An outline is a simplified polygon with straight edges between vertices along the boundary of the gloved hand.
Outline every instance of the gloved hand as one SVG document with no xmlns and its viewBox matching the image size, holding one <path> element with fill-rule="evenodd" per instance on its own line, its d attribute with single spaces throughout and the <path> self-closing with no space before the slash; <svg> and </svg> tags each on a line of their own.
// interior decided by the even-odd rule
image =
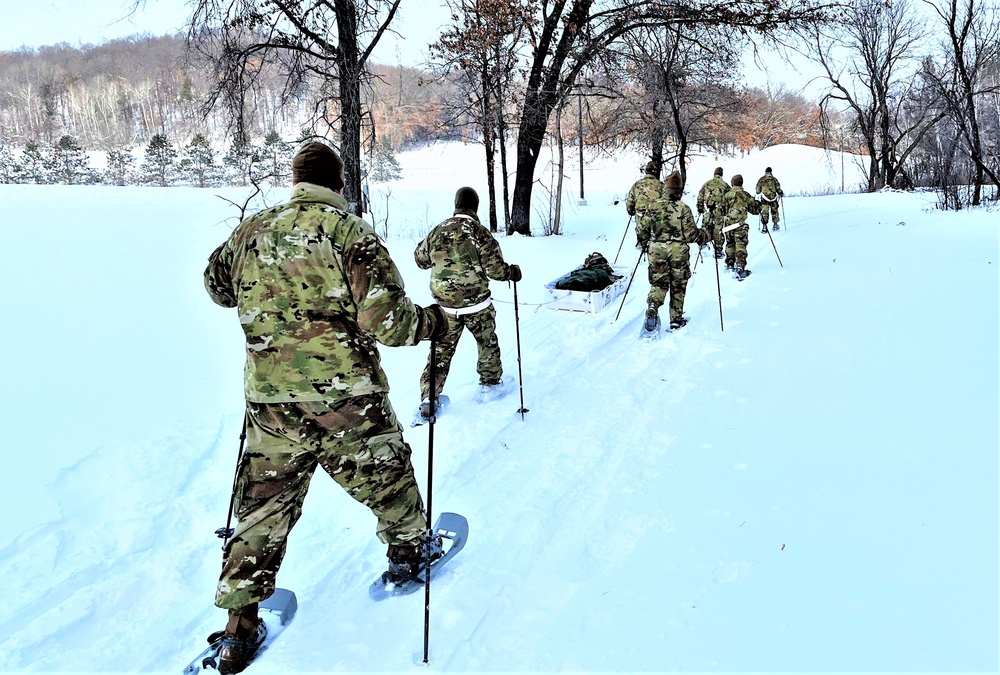
<svg viewBox="0 0 1000 675">
<path fill-rule="evenodd" d="M 712 234 L 707 228 L 703 228 L 698 230 L 698 237 L 697 242 L 704 250 L 712 240 Z"/>
<path fill-rule="evenodd" d="M 697 204 L 697 211 L 699 215 L 704 214 L 705 211 L 704 206 L 699 204 L 698 206 Z"/>
<path fill-rule="evenodd" d="M 438 304 L 433 304 L 423 308 L 422 321 L 421 340 L 427 340 L 440 341 L 445 338 L 449 330 L 449 321 L 448 316 Z"/>
<path fill-rule="evenodd" d="M 644 253 L 648 253 L 648 241 L 643 240 L 639 240 L 636 245 L 636 249 L 640 250 Z"/>
<path fill-rule="evenodd" d="M 523 277 L 521 270 L 519 266 L 515 264 L 511 264 L 509 267 L 509 280 L 515 282 L 519 282 Z"/>
<path fill-rule="evenodd" d="M 777 192 L 778 197 L 783 197 L 783 191 L 779 189 Z"/>
</svg>

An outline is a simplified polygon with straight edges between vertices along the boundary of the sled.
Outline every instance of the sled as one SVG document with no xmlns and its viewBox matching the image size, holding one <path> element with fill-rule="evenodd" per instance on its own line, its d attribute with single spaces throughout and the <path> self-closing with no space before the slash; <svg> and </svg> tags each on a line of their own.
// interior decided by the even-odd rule
<svg viewBox="0 0 1000 675">
<path fill-rule="evenodd" d="M 556 310 L 583 312 L 596 314 L 611 304 L 625 293 L 627 289 L 630 275 L 632 271 L 629 266 L 611 265 L 615 276 L 620 277 L 603 289 L 591 291 L 578 291 L 558 289 L 554 286 L 567 274 L 563 275 L 544 285 L 550 294 L 550 300 L 545 304 L 548 308 Z M 574 269 L 582 269 L 581 266 Z"/>
</svg>

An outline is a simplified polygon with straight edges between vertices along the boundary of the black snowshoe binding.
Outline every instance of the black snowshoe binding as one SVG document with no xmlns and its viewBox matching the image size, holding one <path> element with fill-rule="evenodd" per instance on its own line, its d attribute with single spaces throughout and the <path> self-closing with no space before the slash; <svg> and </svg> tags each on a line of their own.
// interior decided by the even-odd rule
<svg viewBox="0 0 1000 675">
<path fill-rule="evenodd" d="M 688 318 L 679 318 L 681 319 L 671 320 L 670 324 L 670 328 L 672 331 L 680 328 L 684 326 L 688 323 Z"/>
<path fill-rule="evenodd" d="M 390 545 L 388 553 L 389 561 L 387 571 L 382 574 L 381 581 L 387 587 L 402 586 L 417 579 L 427 566 L 443 556 L 443 541 L 441 536 L 434 535 L 429 542 L 425 539 L 418 547 L 406 547 Z"/>
<path fill-rule="evenodd" d="M 734 276 L 738 281 L 742 281 L 746 279 L 752 272 L 748 269 L 737 269 Z"/>
<path fill-rule="evenodd" d="M 776 232 L 780 230 L 779 224 L 775 223 L 772 228 L 772 231 Z"/>
<path fill-rule="evenodd" d="M 218 632 L 209 637 L 209 641 L 217 646 L 218 650 L 215 659 L 215 666 L 219 673 L 233 674 L 242 672 L 253 660 L 267 635 L 267 627 L 262 618 L 255 617 L 249 622 L 241 619 L 232 633 L 227 625 L 227 630 Z"/>
</svg>

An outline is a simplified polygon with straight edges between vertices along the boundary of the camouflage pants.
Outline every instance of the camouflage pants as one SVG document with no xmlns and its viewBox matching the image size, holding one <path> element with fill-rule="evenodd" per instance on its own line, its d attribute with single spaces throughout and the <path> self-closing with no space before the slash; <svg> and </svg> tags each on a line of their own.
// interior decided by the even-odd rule
<svg viewBox="0 0 1000 675">
<path fill-rule="evenodd" d="M 773 212 L 773 221 L 776 227 L 779 222 L 779 205 L 778 201 L 771 202 L 760 198 L 761 207 L 760 220 L 762 227 L 767 225 L 769 221 L 769 214 Z"/>
<path fill-rule="evenodd" d="M 726 266 L 738 269 L 745 269 L 747 261 L 747 249 L 749 238 L 749 226 L 745 224 L 742 226 L 725 233 L 726 239 L 726 253 L 725 262 Z"/>
<path fill-rule="evenodd" d="M 265 599 L 273 593 L 276 576 L 286 549 L 287 537 L 302 513 L 302 505 L 316 466 L 320 466 L 357 501 L 369 507 L 378 518 L 377 535 L 384 543 L 400 545 L 420 540 L 427 527 L 423 504 L 410 461 L 411 452 L 386 395 L 373 394 L 331 404 L 312 402 L 265 404 L 247 402 L 247 451 L 238 473 L 236 492 L 237 530 L 225 549 L 215 605 L 232 610 Z"/>
<path fill-rule="evenodd" d="M 651 287 L 646 302 L 658 309 L 663 304 L 669 292 L 669 317 L 671 321 L 679 321 L 682 317 L 687 284 L 691 276 L 690 265 L 690 253 L 688 244 L 662 244 L 652 242 L 649 249 L 649 263 L 648 276 Z"/>
<path fill-rule="evenodd" d="M 435 388 L 436 398 L 441 394 L 460 338 L 465 328 L 469 330 L 477 341 L 478 349 L 477 370 L 481 383 L 493 383 L 499 381 L 502 375 L 501 355 L 496 330 L 496 311 L 492 305 L 475 313 L 457 316 L 448 315 L 449 330 L 445 338 L 437 342 L 435 351 L 437 364 Z M 429 400 L 430 390 L 430 356 L 420 380 L 421 394 L 422 400 Z"/>
<path fill-rule="evenodd" d="M 709 210 L 704 216 L 704 226 L 712 235 L 713 250 L 721 253 L 725 247 L 725 236 L 722 230 L 724 224 L 722 218 L 715 215 L 713 210 Z"/>
</svg>

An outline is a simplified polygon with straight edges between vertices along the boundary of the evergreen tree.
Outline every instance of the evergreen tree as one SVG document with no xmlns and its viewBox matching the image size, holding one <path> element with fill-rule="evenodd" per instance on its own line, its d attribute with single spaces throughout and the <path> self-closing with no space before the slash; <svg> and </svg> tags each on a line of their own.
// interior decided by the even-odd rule
<svg viewBox="0 0 1000 675">
<path fill-rule="evenodd" d="M 264 156 L 260 148 L 255 145 L 247 138 L 236 137 L 224 158 L 223 162 L 226 172 L 227 181 L 232 185 L 247 186 L 260 180 L 263 176 L 260 165 Z"/>
<path fill-rule="evenodd" d="M 282 185 L 287 184 L 291 177 L 292 144 L 283 141 L 275 130 L 271 130 L 265 137 L 261 150 L 262 160 L 260 169 L 263 177 L 274 185 Z"/>
<path fill-rule="evenodd" d="M 144 184 L 155 184 L 165 188 L 173 182 L 177 173 L 177 152 L 168 138 L 163 134 L 156 134 L 151 139 L 145 151 L 145 156 L 140 171 L 140 182 Z"/>
<path fill-rule="evenodd" d="M 383 137 L 374 144 L 372 148 L 371 159 L 371 169 L 369 174 L 369 178 L 374 181 L 381 182 L 396 180 L 402 177 L 401 168 L 394 155 L 394 151 L 388 138 Z"/>
<path fill-rule="evenodd" d="M 194 136 L 188 145 L 184 148 L 180 166 L 184 180 L 198 187 L 215 186 L 220 180 L 220 171 L 215 162 L 215 155 L 206 137 L 199 133 Z"/>
<path fill-rule="evenodd" d="M 130 148 L 119 148 L 107 150 L 107 166 L 105 172 L 105 182 L 112 185 L 123 186 L 132 184 L 134 177 L 134 171 L 133 166 L 135 159 Z"/>
<path fill-rule="evenodd" d="M 46 154 L 40 145 L 35 140 L 28 140 L 22 151 L 21 159 L 19 163 L 18 182 L 42 184 L 51 182 L 49 174 L 46 167 L 48 162 Z"/>
<path fill-rule="evenodd" d="M 0 140 L 0 183 L 4 184 L 17 182 L 18 178 L 19 168 L 12 151 L 8 144 Z"/>
<path fill-rule="evenodd" d="M 53 149 L 51 156 L 51 172 L 55 183 L 76 184 L 92 182 L 93 172 L 89 164 L 89 158 L 76 139 L 68 135 L 63 135 Z"/>
</svg>

